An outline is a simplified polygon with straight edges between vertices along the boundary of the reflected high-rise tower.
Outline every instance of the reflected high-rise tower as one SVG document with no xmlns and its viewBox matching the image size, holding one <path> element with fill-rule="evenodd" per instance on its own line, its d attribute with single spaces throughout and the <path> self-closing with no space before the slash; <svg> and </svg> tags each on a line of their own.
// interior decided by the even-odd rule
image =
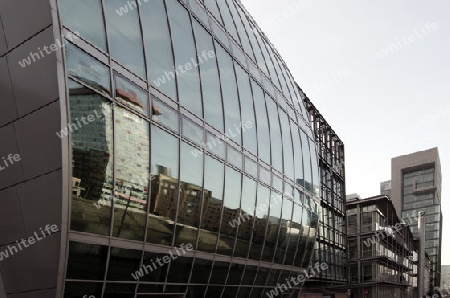
<svg viewBox="0 0 450 298">
<path fill-rule="evenodd" d="M 153 0 L 149 1 L 103 0 L 53 0 L 36 2 L 0 0 L 0 88 L 2 95 L 0 114 L 0 161 L 19 153 L 21 161 L 0 170 L 0 282 L 0 296 L 19 297 L 266 297 L 266 293 L 301 273 L 309 266 L 314 250 L 319 219 L 321 185 L 316 144 L 302 96 L 282 58 L 239 1 Z M 48 225 L 58 226 L 57 231 L 22 250 L 15 246 L 22 239 L 29 239 Z M 304 284 L 298 283 L 281 288 L 284 296 L 297 297 Z"/>
</svg>

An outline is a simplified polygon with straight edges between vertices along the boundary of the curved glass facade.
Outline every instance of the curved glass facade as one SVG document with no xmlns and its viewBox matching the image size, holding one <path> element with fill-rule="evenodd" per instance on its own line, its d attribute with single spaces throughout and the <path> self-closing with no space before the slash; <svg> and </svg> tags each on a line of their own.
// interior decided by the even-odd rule
<svg viewBox="0 0 450 298">
<path fill-rule="evenodd" d="M 62 33 L 77 32 L 80 38 L 65 46 L 65 64 L 69 98 L 73 187 L 70 213 L 69 252 L 65 284 L 65 297 L 92 295 L 96 297 L 135 297 L 140 294 L 169 294 L 190 297 L 262 297 L 277 285 L 309 266 L 318 225 L 319 187 L 320 183 L 316 148 L 301 98 L 289 70 L 273 47 L 238 1 L 228 0 L 208 1 L 146 0 L 59 0 Z M 301 289 L 300 285 L 283 293 L 296 297 Z M 169 262 L 154 262 L 176 254 Z"/>
</svg>

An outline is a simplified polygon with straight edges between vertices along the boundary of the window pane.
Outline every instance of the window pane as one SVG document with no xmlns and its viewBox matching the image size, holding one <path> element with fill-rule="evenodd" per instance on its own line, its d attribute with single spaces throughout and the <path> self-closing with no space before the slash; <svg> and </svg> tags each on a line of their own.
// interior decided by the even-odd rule
<svg viewBox="0 0 450 298">
<path fill-rule="evenodd" d="M 266 227 L 269 209 L 270 195 L 270 190 L 266 187 L 258 184 L 257 195 L 257 202 L 255 212 L 256 219 L 255 220 L 251 250 L 249 257 L 252 259 L 259 260 L 261 256 L 262 250 L 262 245 L 265 238 L 266 232 Z"/>
<path fill-rule="evenodd" d="M 150 153 L 149 126 L 148 122 L 118 106 L 114 109 L 115 123 L 115 133 L 116 141 L 115 145 L 116 167 L 114 190 L 114 217 L 113 236 L 128 239 L 142 241 L 144 236 L 146 216 L 149 178 L 149 157 Z"/>
<path fill-rule="evenodd" d="M 184 142 L 181 142 L 180 175 L 181 186 L 180 193 L 180 199 L 178 215 L 178 225 L 176 235 L 175 244 L 177 247 L 178 245 L 191 243 L 194 247 L 196 242 L 198 227 L 200 223 L 201 201 L 203 178 L 203 156 L 192 157 L 193 147 Z"/>
<path fill-rule="evenodd" d="M 181 6 L 178 1 L 166 1 L 172 37 L 172 42 L 174 49 L 178 89 L 179 102 L 190 111 L 199 117 L 203 117 L 200 87 L 200 82 L 198 68 L 199 63 L 197 59 L 196 51 L 189 14 L 186 9 Z"/>
<path fill-rule="evenodd" d="M 282 136 L 283 146 L 283 155 L 284 173 L 286 176 L 295 181 L 294 168 L 294 155 L 292 147 L 291 134 L 288 117 L 283 111 L 279 110 L 280 121 L 281 125 Z"/>
<path fill-rule="evenodd" d="M 69 244 L 69 257 L 68 261 L 66 278 L 71 279 L 94 280 L 103 280 L 104 278 L 106 267 L 106 260 L 108 251 L 108 247 L 99 245 L 89 244 L 70 241 Z"/>
<path fill-rule="evenodd" d="M 179 113 L 155 97 L 152 97 L 152 120 L 156 122 L 160 123 L 176 132 L 179 132 Z"/>
<path fill-rule="evenodd" d="M 161 259 L 168 254 L 160 254 L 149 252 L 144 252 L 143 263 L 142 268 L 148 270 L 144 272 L 150 272 L 139 278 L 139 282 L 164 282 L 165 280 L 168 267 L 166 263 L 164 266 L 158 266 L 156 263 L 158 262 L 157 258 Z"/>
<path fill-rule="evenodd" d="M 179 140 L 158 128 L 152 125 L 152 141 L 151 151 L 152 171 L 151 178 L 152 188 L 150 210 L 147 227 L 147 242 L 159 244 L 171 245 L 174 226 L 173 227 L 176 214 L 178 191 L 178 152 Z"/>
<path fill-rule="evenodd" d="M 293 208 L 292 221 L 290 230 L 290 234 L 289 243 L 287 249 L 286 260 L 285 258 L 284 264 L 288 265 L 292 265 L 293 261 L 296 256 L 295 253 L 297 249 L 299 240 L 301 235 L 302 207 L 298 204 L 294 202 Z M 303 258 L 302 252 L 298 252 L 297 255 L 298 259 Z"/>
<path fill-rule="evenodd" d="M 109 95 L 111 90 L 109 68 L 77 47 L 69 43 L 65 46 L 66 56 L 66 63 L 68 74 L 76 78 L 100 92 L 106 95 Z"/>
<path fill-rule="evenodd" d="M 121 16 L 115 11 L 123 6 L 128 6 L 127 2 L 123 0 L 105 0 L 104 2 L 108 37 L 110 46 L 110 52 L 112 57 L 121 63 L 127 68 L 134 72 L 142 78 L 146 78 L 142 39 L 137 9 L 130 10 Z"/>
<path fill-rule="evenodd" d="M 266 94 L 265 96 L 266 100 L 269 117 L 270 125 L 270 132 L 272 157 L 272 161 L 271 165 L 276 169 L 281 172 L 283 172 L 283 157 L 282 152 L 283 152 L 281 135 L 280 126 L 278 115 L 278 111 L 277 106 L 273 100 Z"/>
<path fill-rule="evenodd" d="M 319 167 L 317 157 L 317 153 L 315 143 L 310 139 L 308 139 L 310 144 L 311 154 L 311 161 L 313 180 L 313 193 L 317 195 L 319 195 L 320 190 L 320 186 Z"/>
<path fill-rule="evenodd" d="M 103 235 L 109 235 L 111 216 L 111 208 L 113 177 L 113 134 L 112 111 L 110 103 L 87 88 L 80 86 L 70 89 L 70 112 L 73 123 L 69 128 L 72 132 L 72 176 L 73 174 L 71 229 L 77 231 L 93 233 Z M 88 125 L 84 125 L 83 120 L 86 124 L 86 120 Z"/>
<path fill-rule="evenodd" d="M 103 20 L 102 8 L 100 0 L 79 0 L 75 1 L 71 0 L 63 0 L 59 2 L 62 24 L 74 31 L 79 32 L 81 37 L 92 43 L 102 50 L 106 52 L 106 43 L 105 26 Z"/>
<path fill-rule="evenodd" d="M 233 20 L 228 7 L 225 1 L 226 0 L 216 0 L 222 16 L 222 18 L 224 21 L 224 26 L 234 39 L 239 43 L 240 43 L 239 37 L 238 37 L 235 25 L 234 24 Z"/>
<path fill-rule="evenodd" d="M 142 255 L 142 251 L 112 247 L 111 248 L 107 278 L 107 280 L 116 281 L 133 281 L 135 280 L 131 274 L 140 269 L 139 267 Z"/>
<path fill-rule="evenodd" d="M 305 185 L 306 189 L 312 192 L 312 174 L 311 157 L 308 139 L 304 132 L 300 130 L 301 139 L 302 143 L 302 148 L 304 165 Z"/>
<path fill-rule="evenodd" d="M 258 153 L 259 157 L 267 163 L 270 164 L 270 146 L 267 145 L 271 143 L 270 137 L 270 133 L 265 103 L 264 94 L 260 86 L 258 85 L 252 80 L 253 97 L 254 99 L 255 109 L 257 120 L 258 149 Z"/>
<path fill-rule="evenodd" d="M 235 66 L 237 78 L 239 95 L 241 106 L 241 111 L 243 127 L 242 131 L 243 135 L 243 142 L 244 148 L 248 150 L 255 155 L 257 155 L 257 137 L 256 132 L 255 109 L 254 111 L 252 92 L 250 87 L 248 74 L 235 62 Z"/>
<path fill-rule="evenodd" d="M 224 164 L 211 157 L 206 155 L 205 158 L 204 192 L 203 215 L 200 233 L 200 240 L 198 246 L 198 250 L 209 252 L 215 252 L 216 243 L 219 229 L 221 208 L 223 199 L 224 185 Z"/>
<path fill-rule="evenodd" d="M 242 174 L 226 166 L 225 171 L 225 190 L 223 206 L 222 224 L 220 230 L 221 234 L 217 253 L 228 255 L 231 255 L 233 250 L 237 229 L 239 224 L 235 221 L 240 215 L 241 185 Z"/>
<path fill-rule="evenodd" d="M 166 11 L 162 0 L 152 0 L 139 7 L 140 11 L 144 41 L 145 45 L 147 67 L 150 84 L 159 89 L 173 100 L 177 102 L 177 97 L 175 81 L 174 65 L 171 41 Z"/>
<path fill-rule="evenodd" d="M 115 74 L 116 93 L 115 97 L 117 101 L 142 113 L 143 114 L 148 116 L 148 96 L 147 92 L 131 82 L 119 75 Z"/>
<path fill-rule="evenodd" d="M 202 90 L 205 113 L 204 117 L 206 121 L 217 129 L 222 132 L 224 131 L 224 126 L 222 102 L 220 87 L 219 75 L 213 41 L 211 36 L 197 21 L 193 21 L 193 25 L 197 44 L 197 54 L 200 58 L 203 54 L 203 63 L 199 66 L 202 83 Z"/>
<path fill-rule="evenodd" d="M 241 145 L 241 130 L 240 107 L 237 92 L 237 87 L 232 58 L 220 45 L 216 43 L 216 48 L 220 74 L 224 107 L 225 115 L 225 126 L 226 134 L 235 142 Z"/>
<path fill-rule="evenodd" d="M 279 194 L 272 191 L 270 202 L 270 208 L 268 220 L 268 225 L 266 237 L 265 242 L 264 252 L 263 253 L 262 260 L 268 261 L 272 261 L 275 253 L 279 228 L 279 224 L 281 216 L 282 206 L 282 198 Z"/>
<path fill-rule="evenodd" d="M 301 140 L 300 140 L 298 127 L 291 121 L 291 133 L 293 145 L 293 152 L 295 172 L 295 182 L 300 185 L 304 187 L 303 163 L 303 155 L 299 152 L 302 152 Z"/>
<path fill-rule="evenodd" d="M 102 291 L 103 283 L 81 282 L 67 282 L 66 281 L 64 291 L 65 289 L 64 297 L 67 298 L 74 298 L 83 297 L 83 295 L 88 296 L 101 297 Z"/>
<path fill-rule="evenodd" d="M 287 251 L 287 247 L 290 239 L 291 225 L 291 221 L 293 209 L 293 202 L 285 198 L 283 200 L 281 219 L 280 224 L 280 231 L 278 241 L 277 249 L 275 257 L 274 262 L 278 263 L 282 263 L 285 257 Z"/>
<path fill-rule="evenodd" d="M 236 26 L 238 31 L 241 42 L 241 44 L 246 52 L 249 53 L 249 56 L 253 56 L 252 51 L 249 39 L 245 31 L 245 28 L 240 17 L 236 8 L 235 5 L 234 1 L 227 1 Z"/>
<path fill-rule="evenodd" d="M 223 22 L 221 18 L 219 9 L 218 9 L 216 0 L 204 0 L 204 3 L 206 7 L 220 23 L 223 25 Z"/>
</svg>

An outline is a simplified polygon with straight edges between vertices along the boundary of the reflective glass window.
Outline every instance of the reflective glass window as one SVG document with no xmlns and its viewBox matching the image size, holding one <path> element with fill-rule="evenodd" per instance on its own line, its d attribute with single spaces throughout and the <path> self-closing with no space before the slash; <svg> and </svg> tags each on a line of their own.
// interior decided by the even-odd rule
<svg viewBox="0 0 450 298">
<path fill-rule="evenodd" d="M 157 88 L 177 102 L 176 85 L 172 47 L 166 11 L 162 0 L 152 0 L 139 7 L 140 11 L 145 49 L 148 77 L 150 84 Z"/>
<path fill-rule="evenodd" d="M 225 126 L 226 134 L 235 142 L 241 145 L 241 129 L 240 106 L 237 91 L 237 86 L 235 74 L 234 72 L 233 61 L 231 57 L 221 46 L 216 43 L 216 49 L 220 75 L 221 84 L 223 92 L 222 92 L 225 116 Z"/>
<path fill-rule="evenodd" d="M 160 129 L 152 125 L 152 140 L 158 140 L 151 143 L 151 192 L 150 213 L 148 219 L 147 230 L 147 242 L 159 244 L 171 245 L 174 228 L 174 224 L 177 206 L 178 188 L 178 167 L 179 161 L 178 154 L 179 140 Z"/>
<path fill-rule="evenodd" d="M 283 148 L 283 154 L 284 174 L 291 179 L 295 181 L 294 166 L 294 153 L 292 147 L 291 132 L 288 117 L 283 111 L 279 110 L 279 115 L 280 119 L 282 136 Z"/>
<path fill-rule="evenodd" d="M 237 29 L 241 42 L 241 44 L 248 55 L 254 59 L 253 57 L 253 53 L 248 36 L 246 32 L 240 16 L 237 9 L 236 9 L 234 1 L 229 1 L 230 0 L 227 1 Z"/>
<path fill-rule="evenodd" d="M 311 212 L 305 208 L 303 208 L 301 231 L 300 240 L 298 246 L 297 255 L 294 262 L 294 266 L 299 267 L 303 266 L 303 263 L 306 258 L 308 253 L 306 250 L 307 243 L 309 240 L 310 234 Z"/>
<path fill-rule="evenodd" d="M 145 275 L 139 278 L 139 282 L 165 282 L 166 275 L 168 268 L 167 264 L 163 266 L 159 266 L 157 258 L 161 259 L 168 254 L 160 254 L 149 252 L 144 252 L 143 260 L 142 265 Z"/>
<path fill-rule="evenodd" d="M 258 45 L 257 42 L 256 38 L 254 34 L 254 30 L 256 30 L 251 25 L 244 12 L 239 8 L 238 7 L 238 11 L 241 16 L 242 21 L 248 36 L 253 50 L 252 53 L 256 56 L 256 61 L 253 56 L 254 55 L 249 55 L 251 59 L 255 62 L 259 63 L 263 63 L 261 65 L 262 69 L 265 69 L 265 66 L 262 55 L 261 50 Z"/>
<path fill-rule="evenodd" d="M 185 8 L 177 1 L 166 1 L 172 37 L 172 42 L 175 55 L 175 60 L 179 102 L 190 111 L 199 117 L 203 117 L 202 105 L 200 87 L 200 81 L 198 67 L 200 63 L 197 59 L 196 49 L 189 14 Z"/>
<path fill-rule="evenodd" d="M 103 283 L 81 282 L 65 282 L 64 292 L 65 290 L 64 297 L 67 298 L 74 298 L 83 297 L 83 295 L 88 296 L 101 297 L 103 285 Z"/>
<path fill-rule="evenodd" d="M 242 152 L 239 151 L 233 147 L 229 145 L 228 144 L 227 154 L 228 158 L 227 159 L 229 163 L 236 167 L 240 169 L 242 169 L 243 165 L 243 157 Z"/>
<path fill-rule="evenodd" d="M 265 101 L 263 92 L 260 86 L 258 85 L 252 80 L 252 85 L 254 102 L 255 106 L 255 111 L 257 119 L 257 126 L 258 156 L 264 161 L 270 165 L 270 146 L 267 145 L 271 143 L 270 136 L 269 124 L 268 120 Z"/>
<path fill-rule="evenodd" d="M 110 297 L 133 298 L 136 288 L 136 283 L 130 284 L 132 283 L 107 283 L 105 288 L 105 292 L 103 296 L 104 298 Z"/>
<path fill-rule="evenodd" d="M 255 35 L 253 40 L 251 39 L 254 52 L 257 59 L 257 64 L 258 66 L 266 76 L 269 76 L 264 56 L 263 55 L 263 50 L 259 41 L 260 39 L 260 34 L 259 32 L 254 25 L 253 25 L 250 21 L 249 26 L 251 29 L 251 31 L 247 33 Z"/>
<path fill-rule="evenodd" d="M 288 198 L 283 198 L 282 213 L 281 212 L 280 229 L 276 253 L 275 257 L 274 262 L 278 263 L 282 263 L 285 257 L 290 239 L 291 233 L 291 228 L 293 208 L 293 202 L 287 199 Z"/>
<path fill-rule="evenodd" d="M 225 0 L 216 0 L 217 4 L 219 8 L 224 22 L 224 26 L 234 39 L 240 44 L 240 40 L 235 26 L 227 4 Z"/>
<path fill-rule="evenodd" d="M 199 284 L 207 284 L 209 279 L 212 267 L 212 261 L 198 258 L 196 258 L 194 263 L 193 270 L 191 278 L 190 283 Z"/>
<path fill-rule="evenodd" d="M 194 19 L 193 24 L 197 45 L 197 55 L 204 62 L 200 64 L 200 72 L 202 83 L 202 91 L 205 113 L 204 117 L 206 121 L 217 129 L 222 132 L 224 131 L 224 119 L 220 85 L 219 74 L 212 36 Z"/>
<path fill-rule="evenodd" d="M 203 156 L 192 157 L 192 153 L 195 148 L 184 142 L 181 142 L 180 175 L 180 200 L 178 210 L 177 228 L 175 242 L 176 247 L 182 244 L 191 243 L 194 247 L 196 241 L 198 228 L 200 221 L 202 198 L 203 170 Z"/>
<path fill-rule="evenodd" d="M 225 279 L 228 273 L 230 263 L 228 262 L 223 262 L 215 261 L 213 267 L 213 269 L 209 283 L 211 284 L 215 284 L 219 285 L 224 284 Z M 220 293 L 218 296 L 205 296 L 208 297 L 220 297 Z"/>
<path fill-rule="evenodd" d="M 213 15 L 217 20 L 218 21 L 223 25 L 223 22 L 221 18 L 219 9 L 217 6 L 217 1 L 215 0 L 204 0 L 204 3 L 206 7 Z"/>
<path fill-rule="evenodd" d="M 148 96 L 147 92 L 123 77 L 115 73 L 114 78 L 115 76 L 115 97 L 117 101 L 142 113 L 143 114 L 148 116 Z"/>
<path fill-rule="evenodd" d="M 292 219 L 291 226 L 289 230 L 290 234 L 287 247 L 286 258 L 284 264 L 288 265 L 292 265 L 293 261 L 296 256 L 295 254 L 298 246 L 298 242 L 301 236 L 302 227 L 301 226 L 302 215 L 303 211 L 301 206 L 295 202 L 293 205 Z M 301 258 L 304 257 L 300 255 L 297 257 Z"/>
<path fill-rule="evenodd" d="M 133 278 L 139 276 L 135 272 L 141 268 L 139 268 L 141 260 L 142 255 L 142 251 L 112 247 L 111 247 L 108 270 L 107 280 L 116 281 L 130 281 L 137 280 Z M 134 277 L 129 273 L 135 273 Z"/>
<path fill-rule="evenodd" d="M 313 180 L 313 193 L 317 195 L 319 195 L 320 189 L 320 185 L 319 168 L 316 147 L 314 141 L 310 139 L 308 139 L 310 144 L 311 154 L 311 161 Z"/>
<path fill-rule="evenodd" d="M 206 12 L 203 7 L 200 6 L 197 1 L 189 1 L 189 5 L 191 12 L 193 12 L 196 17 L 208 28 L 209 28 L 209 18 Z"/>
<path fill-rule="evenodd" d="M 176 132 L 179 132 L 179 113 L 155 97 L 153 95 L 152 100 L 152 121 L 160 123 Z"/>
<path fill-rule="evenodd" d="M 293 148 L 293 152 L 295 172 L 295 180 L 294 180 L 298 185 L 304 186 L 303 162 L 302 146 L 299 134 L 299 130 L 295 123 L 291 121 L 290 123 Z"/>
<path fill-rule="evenodd" d="M 248 157 L 245 157 L 245 172 L 250 175 L 256 178 L 258 177 L 258 166 L 256 162 Z"/>
<path fill-rule="evenodd" d="M 245 272 L 243 276 L 241 284 L 244 285 L 253 285 L 254 279 L 256 275 L 257 269 L 257 267 L 253 266 L 248 266 L 248 264 L 245 268 Z M 243 287 L 241 287 L 239 293 L 240 297 L 247 297 L 242 290 L 243 290 Z M 250 289 L 252 288 L 247 288 L 246 286 L 246 289 Z"/>
<path fill-rule="evenodd" d="M 113 128 L 111 103 L 89 89 L 77 84 L 69 90 L 70 113 L 72 122 L 68 129 L 72 132 L 72 186 L 71 229 L 77 231 L 105 235 L 109 235 L 111 215 L 113 176 L 113 163 L 114 159 L 113 148 Z"/>
<path fill-rule="evenodd" d="M 66 278 L 69 279 L 96 280 L 103 280 L 105 275 L 107 254 L 108 254 L 108 247 L 104 246 L 70 241 L 69 244 L 69 254 Z"/>
<path fill-rule="evenodd" d="M 228 35 L 217 23 L 213 22 L 211 23 L 211 27 L 215 37 L 216 38 L 219 40 L 222 45 L 229 49 L 230 45 L 229 44 Z"/>
<path fill-rule="evenodd" d="M 222 159 L 226 159 L 226 144 L 222 138 L 207 132 L 206 135 L 207 139 L 206 140 L 205 148 L 210 152 L 222 158 Z"/>
<path fill-rule="evenodd" d="M 304 165 L 304 171 L 305 179 L 304 177 L 305 183 L 305 188 L 310 191 L 312 191 L 312 175 L 311 156 L 308 139 L 304 132 L 300 129 L 300 133 L 302 144 L 302 149 Z"/>
<path fill-rule="evenodd" d="M 77 47 L 69 43 L 65 46 L 66 60 L 66 65 L 68 74 L 74 77 L 103 94 L 109 95 L 111 90 L 109 68 L 100 62 Z"/>
<path fill-rule="evenodd" d="M 266 284 L 267 279 L 269 275 L 269 268 L 261 267 L 259 267 L 258 270 L 254 283 L 254 285 L 263 286 Z M 260 295 L 262 289 L 257 288 L 253 288 L 252 291 L 252 295 L 249 297 L 261 297 L 261 293 Z M 259 295 L 255 295 L 255 291 L 257 293 L 259 293 Z"/>
<path fill-rule="evenodd" d="M 271 165 L 276 169 L 281 172 L 283 172 L 283 152 L 280 125 L 277 106 L 273 100 L 266 94 L 265 95 L 268 113 L 269 114 L 271 146 L 272 156 L 272 161 Z"/>
<path fill-rule="evenodd" d="M 182 117 L 182 132 L 183 136 L 203 146 L 204 142 L 203 136 L 204 132 L 203 127 L 202 127 L 185 117 Z"/>
<path fill-rule="evenodd" d="M 207 155 L 205 157 L 204 193 L 204 198 L 201 227 L 199 239 L 198 250 L 210 252 L 215 252 L 215 250 L 220 223 L 220 216 L 223 198 L 224 186 L 224 164 Z"/>
<path fill-rule="evenodd" d="M 272 191 L 270 202 L 270 208 L 269 212 L 267 232 L 265 240 L 264 252 L 263 253 L 262 260 L 268 261 L 272 261 L 276 250 L 277 241 L 279 230 L 279 225 L 281 216 L 282 206 L 282 196 L 276 192 Z"/>
<path fill-rule="evenodd" d="M 111 56 L 122 64 L 127 68 L 134 72 L 142 78 L 146 78 L 146 72 L 145 68 L 143 48 L 141 32 L 140 28 L 138 11 L 137 9 L 129 10 L 121 15 L 118 14 L 117 10 L 124 6 L 127 7 L 128 3 L 123 0 L 104 0 L 106 20 L 106 25 L 109 41 Z"/>
<path fill-rule="evenodd" d="M 229 285 L 239 285 L 241 281 L 243 273 L 244 273 L 245 265 L 237 264 L 230 264 L 230 268 L 229 273 L 226 284 Z M 230 287 L 228 287 L 226 291 L 227 291 L 227 295 L 229 290 L 234 289 Z M 238 287 L 233 288 L 237 291 Z M 230 295 L 233 295 L 232 292 L 230 292 Z M 234 297 L 236 296 L 231 296 Z"/>
<path fill-rule="evenodd" d="M 176 259 L 172 260 L 169 265 L 170 265 L 169 274 L 168 272 L 167 281 L 169 283 L 187 283 L 189 277 L 191 272 L 193 260 L 192 258 L 185 257 L 181 256 Z"/>
<path fill-rule="evenodd" d="M 281 89 L 277 74 L 272 59 L 273 55 L 271 51 L 268 47 L 266 49 L 267 44 L 266 43 L 261 37 L 259 34 L 256 34 L 257 38 L 262 50 L 262 52 L 264 56 L 267 67 L 269 71 L 270 78 L 271 78 L 273 83 Z"/>
<path fill-rule="evenodd" d="M 75 1 L 71 0 L 63 0 L 59 1 L 62 24 L 74 31 L 80 33 L 80 36 L 93 44 L 102 50 L 106 52 L 106 41 L 105 26 L 103 19 L 101 0 L 79 0 Z"/>
<path fill-rule="evenodd" d="M 242 174 L 226 166 L 225 171 L 225 189 L 223 206 L 222 217 L 222 222 L 220 230 L 221 234 L 217 253 L 228 255 L 231 255 L 233 250 L 235 237 L 239 225 L 240 213 L 241 189 L 241 184 Z"/>
<path fill-rule="evenodd" d="M 257 200 L 255 212 L 255 220 L 253 232 L 253 237 L 251 247 L 251 251 L 249 257 L 252 259 L 259 260 L 261 256 L 262 251 L 262 247 L 265 237 L 266 233 L 266 229 L 268 218 L 269 212 L 270 194 L 270 190 L 266 187 L 258 184 L 257 195 Z"/>
<path fill-rule="evenodd" d="M 146 216 L 149 179 L 149 163 L 150 151 L 149 128 L 148 122 L 134 114 L 120 107 L 114 108 L 115 126 L 115 153 L 116 159 L 114 191 L 114 217 L 113 236 L 133 240 L 143 240 L 145 229 Z"/>
<path fill-rule="evenodd" d="M 246 258 L 248 254 L 251 239 L 253 232 L 253 224 L 255 211 L 256 197 L 257 182 L 243 175 L 242 197 L 241 200 L 241 208 L 239 216 L 241 221 L 241 223 L 238 228 L 238 238 L 237 242 L 234 256 Z"/>
<path fill-rule="evenodd" d="M 243 143 L 243 147 L 255 155 L 257 155 L 257 136 L 255 114 L 255 110 L 253 104 L 253 98 L 248 75 L 240 66 L 235 63 L 236 75 L 237 79 L 239 96 L 240 100 L 241 108 Z"/>
<path fill-rule="evenodd" d="M 260 165 L 259 168 L 259 180 L 264 183 L 268 185 L 271 185 L 271 179 L 272 175 L 270 171 Z"/>
</svg>

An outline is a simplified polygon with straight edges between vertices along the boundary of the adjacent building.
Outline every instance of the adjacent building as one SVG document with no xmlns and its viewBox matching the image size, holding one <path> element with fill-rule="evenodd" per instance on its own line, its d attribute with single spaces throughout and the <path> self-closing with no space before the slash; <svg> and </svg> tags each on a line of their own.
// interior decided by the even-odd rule
<svg viewBox="0 0 450 298">
<path fill-rule="evenodd" d="M 266 297 L 271 290 L 283 297 L 298 297 L 304 283 L 286 283 L 310 267 L 311 259 L 329 262 L 332 268 L 321 277 L 334 282 L 345 282 L 343 255 L 345 251 L 343 145 L 325 123 L 312 130 L 309 118 L 317 113 L 305 106 L 300 91 L 284 61 L 238 0 L 201 1 L 175 0 L 128 1 L 124 0 L 2 0 L 0 4 L 0 88 L 2 95 L 0 114 L 0 258 L 0 297 L 178 297 Z M 326 177 L 320 178 L 317 145 L 321 142 L 320 167 Z M 58 227 L 42 239 L 45 227 Z M 18 246 L 22 238 L 34 243 L 26 247 Z"/>
<path fill-rule="evenodd" d="M 317 293 L 324 294 L 324 296 L 331 295 L 336 298 L 341 297 L 347 297 L 346 290 L 335 286 L 347 285 L 346 262 L 347 247 L 346 232 L 345 173 L 345 156 L 344 144 L 339 137 L 311 101 L 305 95 L 303 98 L 312 126 L 315 138 L 318 148 L 320 176 L 320 196 L 321 200 L 319 210 L 319 225 L 312 263 L 326 261 L 328 265 L 328 270 L 322 271 L 320 275 L 307 281 L 302 292 L 303 297 L 307 297 L 308 292 L 313 296 L 317 296 Z"/>
<path fill-rule="evenodd" d="M 379 195 L 365 199 L 361 199 L 357 196 L 347 196 L 347 240 L 348 256 L 347 260 L 350 292 L 352 298 L 379 298 L 390 297 L 405 298 L 416 297 L 417 277 L 417 247 L 412 234 L 408 226 L 418 220 L 412 216 L 404 220 L 398 216 L 393 203 L 389 197 L 384 195 Z"/>
<path fill-rule="evenodd" d="M 441 275 L 441 253 L 443 218 L 441 208 L 441 168 L 438 150 L 436 147 L 428 150 L 418 152 L 393 158 L 391 168 L 391 197 L 397 211 L 397 215 L 402 218 L 409 216 L 414 212 L 425 211 L 425 236 L 426 243 L 425 251 L 428 255 L 431 262 L 430 288 L 440 287 Z M 417 221 L 409 226 L 414 236 L 417 237 Z"/>
</svg>

